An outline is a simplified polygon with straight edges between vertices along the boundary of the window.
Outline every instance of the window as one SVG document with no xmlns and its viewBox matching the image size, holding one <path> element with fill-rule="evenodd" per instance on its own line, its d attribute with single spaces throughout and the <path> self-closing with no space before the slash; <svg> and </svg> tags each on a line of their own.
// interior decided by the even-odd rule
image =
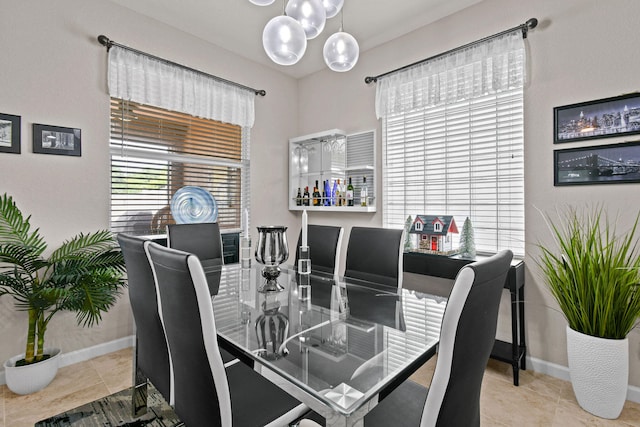
<svg viewBox="0 0 640 427">
<path fill-rule="evenodd" d="M 427 63 L 422 70 L 411 70 L 378 88 L 376 103 L 378 113 L 383 119 L 383 222 L 386 227 L 402 228 L 407 217 L 419 214 L 440 215 L 453 215 L 459 223 L 469 217 L 473 226 L 476 248 L 479 253 L 492 253 L 509 248 L 517 255 L 524 255 L 523 87 L 525 64 L 524 46 L 520 32 L 516 32 L 498 40 L 490 50 L 481 44 L 476 52 L 467 51 Z M 452 235 L 454 249 L 458 244 L 459 234 Z"/>
<path fill-rule="evenodd" d="M 415 230 L 417 231 L 421 231 L 423 230 L 423 226 L 422 222 L 418 221 L 415 224 Z"/>
<path fill-rule="evenodd" d="M 434 232 L 442 232 L 442 224 L 438 222 L 435 222 L 433 225 Z"/>
<path fill-rule="evenodd" d="M 111 102 L 111 231 L 148 235 L 165 233 L 166 225 L 174 222 L 170 212 L 170 201 L 176 190 L 187 185 L 200 186 L 213 193 L 218 209 L 218 219 L 221 229 L 240 229 L 244 208 L 249 206 L 249 128 L 196 117 L 112 97 Z"/>
</svg>

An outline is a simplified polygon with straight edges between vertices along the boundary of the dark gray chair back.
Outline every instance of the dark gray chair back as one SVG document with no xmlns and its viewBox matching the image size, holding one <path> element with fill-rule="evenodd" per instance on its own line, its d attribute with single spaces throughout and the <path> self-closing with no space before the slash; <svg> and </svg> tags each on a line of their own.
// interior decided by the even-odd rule
<svg viewBox="0 0 640 427">
<path fill-rule="evenodd" d="M 314 225 L 309 224 L 307 230 L 307 243 L 309 247 L 312 271 L 332 274 L 337 276 L 339 263 L 340 249 L 342 244 L 343 228 L 334 226 Z M 295 261 L 294 265 L 297 266 L 299 255 L 299 249 L 302 243 L 302 237 L 300 232 L 297 243 Z"/>
<path fill-rule="evenodd" d="M 423 412 L 421 426 L 480 426 L 480 393 L 483 375 L 494 344 L 499 306 L 503 288 L 505 284 L 513 255 L 511 251 L 505 250 L 491 257 L 469 264 L 461 269 L 457 276 L 444 313 L 440 335 L 437 363 Z"/>
<path fill-rule="evenodd" d="M 350 234 L 346 257 L 346 266 L 344 276 L 383 284 L 401 289 L 402 285 L 403 236 L 404 231 L 400 229 L 393 229 L 362 227 L 352 227 Z"/>
<path fill-rule="evenodd" d="M 152 270 L 143 246 L 151 241 L 120 233 L 117 238 L 120 245 L 126 266 L 128 280 L 129 298 L 136 327 L 136 348 L 137 368 L 143 373 L 160 392 L 167 402 L 171 403 L 170 359 L 163 327 L 158 310 L 155 284 Z"/>
<path fill-rule="evenodd" d="M 173 366 L 174 406 L 177 415 L 188 426 L 230 426 L 232 421 L 230 396 L 225 370 L 218 346 L 211 299 L 203 270 L 197 257 L 192 254 L 163 247 L 154 243 L 147 245 L 147 252 L 155 277 L 159 298 L 160 315 L 165 329 Z"/>
<path fill-rule="evenodd" d="M 196 255 L 204 266 L 215 264 L 223 265 L 224 261 L 223 247 L 220 230 L 218 223 L 194 223 L 192 224 L 171 224 L 167 225 L 167 246 L 176 249 Z"/>
</svg>

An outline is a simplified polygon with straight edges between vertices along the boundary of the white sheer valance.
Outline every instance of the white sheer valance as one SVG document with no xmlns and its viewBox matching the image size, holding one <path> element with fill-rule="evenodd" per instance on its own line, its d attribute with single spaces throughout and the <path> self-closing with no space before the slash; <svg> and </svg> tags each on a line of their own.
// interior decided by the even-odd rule
<svg viewBox="0 0 640 427">
<path fill-rule="evenodd" d="M 413 67 L 380 78 L 377 83 L 376 102 L 376 113 L 378 118 L 410 111 L 428 106 L 445 105 L 523 86 L 525 82 L 525 46 L 520 29 L 472 46 L 421 63 Z"/>
<path fill-rule="evenodd" d="M 211 119 L 244 127 L 252 127 L 255 119 L 254 103 L 256 94 L 249 90 L 220 81 L 206 75 L 184 68 L 135 52 L 115 46 L 109 50 L 109 65 L 108 76 L 109 92 L 111 96 L 140 103 L 189 114 L 198 117 Z"/>
</svg>

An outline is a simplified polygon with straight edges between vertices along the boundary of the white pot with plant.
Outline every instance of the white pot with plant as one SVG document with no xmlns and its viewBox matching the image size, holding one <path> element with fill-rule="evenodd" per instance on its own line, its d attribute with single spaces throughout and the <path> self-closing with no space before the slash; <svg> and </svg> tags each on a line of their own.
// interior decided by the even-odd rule
<svg viewBox="0 0 640 427">
<path fill-rule="evenodd" d="M 640 257 L 636 233 L 640 216 L 637 215 L 631 229 L 621 234 L 616 233 L 615 221 L 612 225 L 607 214 L 601 206 L 581 211 L 574 207 L 559 211 L 555 218 L 543 215 L 554 237 L 556 248 L 539 245 L 541 253 L 538 263 L 548 286 L 567 321 L 567 347 L 570 376 L 576 398 L 582 408 L 599 417 L 613 419 L 619 416 L 624 405 L 628 386 L 629 356 L 628 334 L 636 325 L 640 316 Z"/>
<path fill-rule="evenodd" d="M 45 334 L 49 322 L 55 314 L 61 311 L 75 311 L 78 324 L 84 326 L 92 326 L 101 319 L 101 315 L 114 305 L 124 285 L 124 261 L 118 245 L 109 230 L 86 234 L 79 234 L 68 240 L 46 257 L 47 244 L 39 233 L 39 229 L 31 230 L 30 217 L 25 218 L 11 197 L 4 194 L 0 199 L 0 296 L 7 295 L 13 296 L 17 310 L 28 312 L 28 323 L 25 353 L 11 358 L 4 363 L 6 381 L 9 389 L 19 394 L 28 394 L 46 387 L 56 374 L 60 355 L 60 349 L 44 348 Z"/>
</svg>

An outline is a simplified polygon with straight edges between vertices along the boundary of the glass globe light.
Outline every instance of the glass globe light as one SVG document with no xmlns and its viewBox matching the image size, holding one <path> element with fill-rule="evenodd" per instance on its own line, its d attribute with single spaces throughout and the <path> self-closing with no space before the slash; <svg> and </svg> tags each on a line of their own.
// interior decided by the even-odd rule
<svg viewBox="0 0 640 427">
<path fill-rule="evenodd" d="M 351 70 L 357 62 L 359 57 L 359 46 L 355 38 L 348 33 L 340 31 L 331 35 L 325 43 L 323 50 L 323 56 L 326 64 L 331 70 L 339 72 L 345 72 Z"/>
<path fill-rule="evenodd" d="M 323 5 L 325 9 L 326 13 L 326 17 L 327 19 L 331 18 L 335 16 L 339 13 L 343 6 L 344 2 L 344 0 L 323 0 Z"/>
<path fill-rule="evenodd" d="M 273 18 L 265 25 L 263 33 L 263 46 L 267 54 L 271 60 L 280 65 L 292 65 L 298 62 L 305 53 L 307 45 L 307 41 L 304 30 L 298 21 L 288 16 L 282 15 Z"/>
<path fill-rule="evenodd" d="M 252 3 L 259 6 L 267 6 L 273 4 L 275 0 L 248 0 Z"/>
<path fill-rule="evenodd" d="M 318 36 L 324 28 L 326 21 L 326 12 L 322 2 L 322 0 L 289 0 L 285 9 L 286 15 L 296 19 L 303 27 L 307 39 L 312 39 Z"/>
</svg>

